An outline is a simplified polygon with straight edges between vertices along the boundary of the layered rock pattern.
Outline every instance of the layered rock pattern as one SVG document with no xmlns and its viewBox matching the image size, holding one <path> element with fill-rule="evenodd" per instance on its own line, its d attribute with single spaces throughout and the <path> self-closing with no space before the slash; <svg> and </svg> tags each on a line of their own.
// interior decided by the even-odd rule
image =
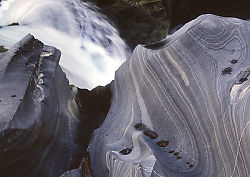
<svg viewBox="0 0 250 177">
<path fill-rule="evenodd" d="M 219 176 L 224 177 L 250 176 L 250 116 L 250 93 L 248 89 L 250 85 L 249 77 L 250 71 L 250 50 L 249 46 L 250 36 L 250 26 L 249 22 L 233 18 L 225 18 L 212 15 L 203 15 L 185 25 L 172 35 L 168 36 L 164 41 L 148 46 L 137 46 L 132 55 L 118 70 L 112 87 L 113 97 L 111 108 L 102 126 L 95 131 L 93 140 L 89 148 L 91 157 L 92 176 L 99 177 L 107 176 L 118 177 L 148 176 L 181 177 L 202 176 L 211 177 Z"/>
<path fill-rule="evenodd" d="M 58 63 L 60 58 L 60 51 L 52 47 L 44 45 L 39 41 L 35 39 L 30 35 L 27 36 L 6 52 L 0 54 L 0 151 L 0 177 L 26 177 L 30 176 L 39 177 L 54 177 L 62 175 L 65 171 L 79 167 L 83 156 L 86 142 L 78 143 L 77 138 L 79 133 L 79 129 L 84 129 L 84 127 L 79 119 L 77 105 L 72 91 L 67 80 Z"/>
</svg>

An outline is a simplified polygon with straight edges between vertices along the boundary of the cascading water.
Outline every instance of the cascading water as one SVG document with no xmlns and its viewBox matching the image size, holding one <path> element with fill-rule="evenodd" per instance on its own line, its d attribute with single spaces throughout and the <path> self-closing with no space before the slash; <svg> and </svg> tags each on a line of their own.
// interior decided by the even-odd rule
<svg viewBox="0 0 250 177">
<path fill-rule="evenodd" d="M 7 1 L 1 1 L 0 12 L 0 46 L 8 48 L 18 41 L 28 33 L 30 33 L 46 44 L 54 46 L 61 50 L 62 54 L 60 64 L 71 84 L 73 84 L 81 88 L 86 88 L 91 89 L 98 85 L 105 85 L 113 79 L 115 71 L 122 63 L 128 57 L 129 51 L 126 45 L 119 35 L 115 28 L 110 24 L 108 22 L 103 15 L 99 13 L 95 6 L 86 3 L 79 0 L 9 0 Z M 17 22 L 20 25 L 9 25 Z"/>
</svg>

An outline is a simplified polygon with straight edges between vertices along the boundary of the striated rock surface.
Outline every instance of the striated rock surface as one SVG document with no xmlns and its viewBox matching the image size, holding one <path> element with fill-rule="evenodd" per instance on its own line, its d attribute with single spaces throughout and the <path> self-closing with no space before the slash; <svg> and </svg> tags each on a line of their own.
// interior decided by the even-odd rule
<svg viewBox="0 0 250 177">
<path fill-rule="evenodd" d="M 35 39 L 30 35 L 28 35 L 9 50 L 0 54 L 0 151 L 0 177 L 26 177 L 30 176 L 39 177 L 56 177 L 62 175 L 65 171 L 79 167 L 86 148 L 83 140 L 80 144 L 76 141 L 79 136 L 79 129 L 84 129 L 77 115 L 77 105 L 74 101 L 74 95 L 69 85 L 67 80 L 58 63 L 60 58 L 60 51 L 53 47 L 44 45 L 39 41 Z"/>
<path fill-rule="evenodd" d="M 78 89 L 74 86 L 70 86 L 65 74 L 61 69 L 59 65 L 59 61 L 61 54 L 58 49 L 45 45 L 31 35 L 28 35 L 6 52 L 5 48 L 0 55 L 0 177 L 64 177 L 91 176 L 89 154 L 86 152 L 93 130 L 99 126 L 105 118 L 110 107 L 112 94 L 110 90 L 112 83 L 104 87 L 100 86 L 90 91 L 86 89 Z"/>
<path fill-rule="evenodd" d="M 147 176 L 156 177 L 160 176 L 169 177 L 191 177 L 195 176 L 218 177 L 231 177 L 250 176 L 250 108 L 250 100 L 249 91 L 250 81 L 248 77 L 250 73 L 250 52 L 249 44 L 250 38 L 250 23 L 245 21 L 233 18 L 225 18 L 212 15 L 203 15 L 190 22 L 172 35 L 160 42 L 149 46 L 136 46 L 132 56 L 118 69 L 112 88 L 113 97 L 110 111 L 101 127 L 95 131 L 92 143 L 89 147 L 93 176 L 98 177 L 108 176 L 117 177 L 143 177 Z"/>
</svg>

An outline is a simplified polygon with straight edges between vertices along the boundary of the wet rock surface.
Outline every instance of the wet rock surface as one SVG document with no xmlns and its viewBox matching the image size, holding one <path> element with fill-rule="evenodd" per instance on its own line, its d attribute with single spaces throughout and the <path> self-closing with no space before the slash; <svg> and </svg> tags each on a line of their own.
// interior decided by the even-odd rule
<svg viewBox="0 0 250 177">
<path fill-rule="evenodd" d="M 63 172 L 72 168 L 77 168 L 83 155 L 83 147 L 79 144 L 75 143 L 75 139 L 78 129 L 78 121 L 74 117 L 69 114 L 68 107 L 69 101 L 72 97 L 68 81 L 58 64 L 60 57 L 60 51 L 52 47 L 46 46 L 29 35 L 9 50 L 1 55 L 1 76 L 0 97 L 1 101 L 0 106 L 1 125 L 0 162 L 0 176 L 6 177 L 23 176 L 60 176 Z"/>
<path fill-rule="evenodd" d="M 177 176 L 181 177 L 202 176 L 210 177 L 249 176 L 250 171 L 249 154 L 250 141 L 249 114 L 249 82 L 250 69 L 249 42 L 250 35 L 249 22 L 233 18 L 226 18 L 213 15 L 202 15 L 165 39 L 155 44 L 136 47 L 131 57 L 117 70 L 115 80 L 105 87 L 98 87 L 90 91 L 70 86 L 58 63 L 60 58 L 60 51 L 53 47 L 47 46 L 29 35 L 7 51 L 0 53 L 0 177 L 55 177 L 59 176 L 64 177 L 90 176 L 101 177 L 111 176 L 120 177 L 136 177 Z M 93 130 L 94 132 L 90 146 L 89 144 Z"/>
<path fill-rule="evenodd" d="M 159 176 L 177 176 L 181 177 L 202 176 L 210 177 L 221 176 L 225 177 L 232 176 L 249 176 L 250 171 L 249 154 L 250 141 L 249 94 L 249 70 L 250 64 L 249 45 L 250 37 L 249 22 L 233 18 L 226 18 L 213 15 L 203 15 L 185 25 L 178 31 L 168 37 L 158 45 L 145 47 L 141 45 L 136 47 L 130 59 L 125 62 L 118 70 L 113 85 L 113 96 L 110 110 L 103 124 L 94 132 L 94 136 L 89 149 L 91 157 L 91 165 L 93 176 L 99 177 L 106 176 L 117 176 L 121 177 L 142 176 L 154 177 Z"/>
<path fill-rule="evenodd" d="M 97 127 L 101 121 L 101 117 L 105 118 L 105 111 L 99 115 L 96 107 L 96 114 L 89 114 L 90 110 L 84 111 L 85 107 L 89 108 L 89 94 L 92 94 L 95 101 L 98 101 L 98 96 L 103 94 L 99 91 L 97 96 L 90 91 L 85 92 L 74 87 L 70 87 L 66 76 L 59 66 L 60 51 L 53 47 L 47 46 L 37 40 L 32 35 L 28 35 L 9 50 L 0 54 L 0 155 L 0 177 L 26 177 L 30 176 L 39 177 L 54 177 L 69 174 L 82 174 L 81 163 L 85 157 L 87 148 L 93 127 Z M 102 103 L 104 104 L 105 100 L 110 99 L 111 95 L 107 95 Z M 81 100 L 77 103 L 78 97 L 85 99 L 87 103 Z M 98 123 L 94 120 L 96 115 L 98 115 Z M 97 90 L 102 90 L 101 86 Z M 91 117 L 91 121 L 87 119 Z"/>
</svg>

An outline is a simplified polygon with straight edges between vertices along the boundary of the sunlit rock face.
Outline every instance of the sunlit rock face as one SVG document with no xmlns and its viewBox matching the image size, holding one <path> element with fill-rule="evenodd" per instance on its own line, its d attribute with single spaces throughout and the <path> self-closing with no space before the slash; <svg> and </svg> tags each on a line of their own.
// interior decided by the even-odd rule
<svg viewBox="0 0 250 177">
<path fill-rule="evenodd" d="M 35 39 L 30 35 L 27 36 L 5 53 L 0 53 L 0 176 L 5 177 L 26 177 L 30 176 L 39 177 L 54 177 L 59 176 L 68 170 L 78 168 L 82 160 L 84 149 L 84 140 L 80 143 L 76 140 L 80 129 L 86 129 L 77 118 L 77 105 L 74 101 L 72 92 L 68 82 L 58 63 L 60 58 L 60 51 L 53 47 L 45 46 L 39 41 Z"/>
<path fill-rule="evenodd" d="M 93 176 L 100 177 L 106 176 L 119 177 L 155 176 L 174 177 L 189 177 L 198 176 L 215 177 L 250 176 L 250 170 L 250 115 L 250 93 L 248 89 L 250 85 L 249 77 L 250 71 L 250 55 L 249 51 L 250 31 L 250 23 L 245 21 L 233 18 L 225 18 L 212 15 L 203 15 L 189 23 L 163 41 L 149 46 L 137 46 L 132 55 L 117 71 L 113 87 L 113 96 L 111 108 L 102 126 L 95 131 L 93 140 L 89 148 L 91 157 L 91 164 Z"/>
</svg>

